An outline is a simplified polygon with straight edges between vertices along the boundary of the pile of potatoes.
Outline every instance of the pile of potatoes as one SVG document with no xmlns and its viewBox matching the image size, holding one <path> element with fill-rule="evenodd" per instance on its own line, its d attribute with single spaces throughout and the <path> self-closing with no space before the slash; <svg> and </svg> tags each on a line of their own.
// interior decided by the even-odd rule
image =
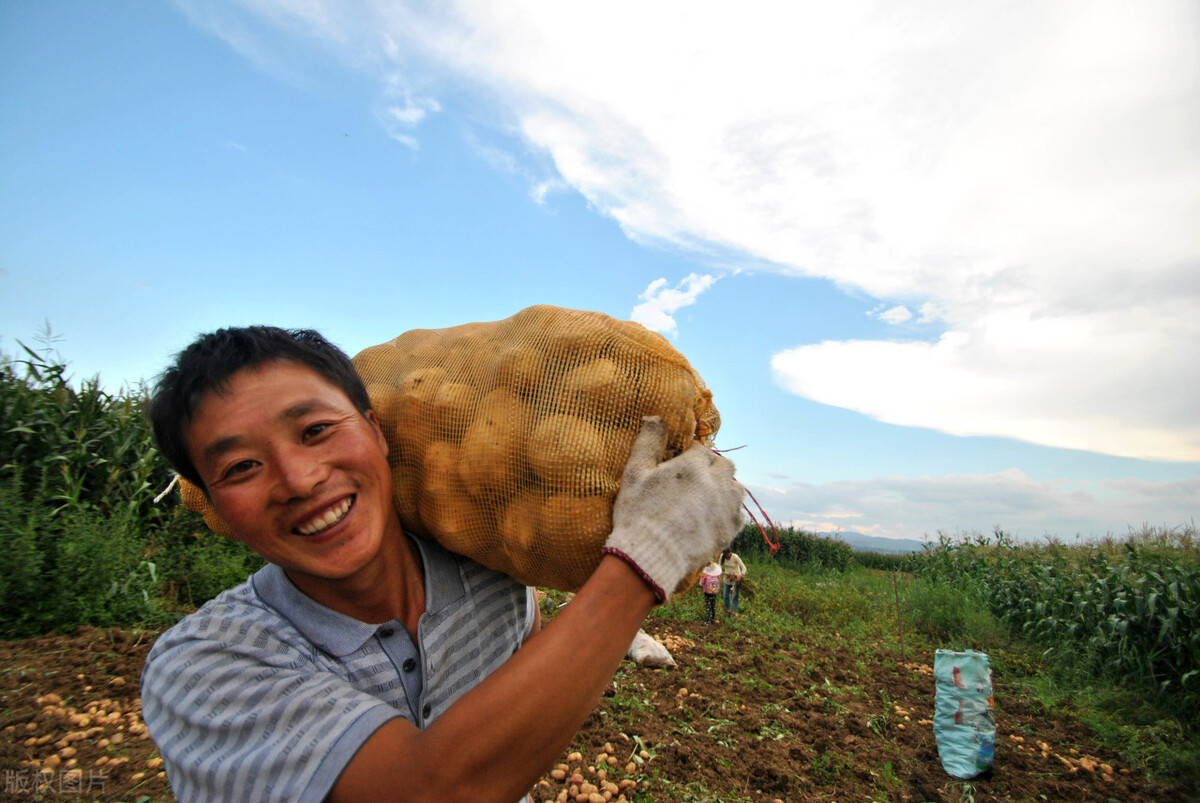
<svg viewBox="0 0 1200 803">
<path fill-rule="evenodd" d="M 433 330 L 413 330 L 358 354 L 352 359 L 365 384 L 388 442 L 395 487 L 394 501 L 405 529 L 531 585 L 576 591 L 594 570 L 611 527 L 611 513 L 621 474 L 644 415 L 662 416 L 669 431 L 668 456 L 682 452 L 696 439 L 709 444 L 720 423 L 709 392 L 691 366 L 663 337 L 638 325 L 598 313 L 535 305 L 505 320 Z"/>
</svg>

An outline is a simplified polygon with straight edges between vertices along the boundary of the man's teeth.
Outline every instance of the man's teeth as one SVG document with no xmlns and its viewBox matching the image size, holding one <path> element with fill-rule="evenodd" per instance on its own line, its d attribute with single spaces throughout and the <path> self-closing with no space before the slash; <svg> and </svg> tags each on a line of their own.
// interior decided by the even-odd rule
<svg viewBox="0 0 1200 803">
<path fill-rule="evenodd" d="M 348 497 L 335 507 L 331 508 L 323 515 L 313 520 L 308 524 L 297 529 L 299 533 L 306 536 L 315 534 L 324 530 L 335 524 L 343 518 L 350 509 L 352 500 Z"/>
</svg>

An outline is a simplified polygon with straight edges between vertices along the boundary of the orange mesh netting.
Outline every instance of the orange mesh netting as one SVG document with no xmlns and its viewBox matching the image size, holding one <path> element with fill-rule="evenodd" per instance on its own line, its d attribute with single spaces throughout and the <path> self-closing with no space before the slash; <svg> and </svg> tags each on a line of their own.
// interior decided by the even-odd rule
<svg viewBox="0 0 1200 803">
<path fill-rule="evenodd" d="M 638 324 L 595 313 L 542 305 L 528 308 L 505 320 L 432 330 L 412 330 L 353 357 L 388 441 L 396 508 L 405 529 L 530 585 L 577 591 L 601 560 L 601 549 L 612 527 L 611 514 L 621 474 L 644 415 L 661 415 L 668 427 L 668 457 L 682 452 L 697 438 L 710 446 L 721 421 L 707 388 L 685 358 L 662 337 Z"/>
<path fill-rule="evenodd" d="M 182 477 L 178 477 L 181 499 L 185 507 L 202 514 L 206 525 L 216 533 L 225 537 L 232 537 L 232 532 L 227 524 L 214 509 L 203 491 L 198 487 Z"/>
</svg>

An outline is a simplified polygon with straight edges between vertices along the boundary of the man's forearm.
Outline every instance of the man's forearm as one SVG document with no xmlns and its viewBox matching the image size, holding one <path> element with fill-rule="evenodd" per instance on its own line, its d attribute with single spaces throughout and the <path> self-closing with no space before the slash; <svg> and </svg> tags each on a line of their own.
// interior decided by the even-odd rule
<svg viewBox="0 0 1200 803">
<path fill-rule="evenodd" d="M 368 791 L 372 800 L 518 800 L 568 744 L 605 689 L 656 598 L 646 583 L 621 559 L 607 555 L 587 583 L 555 619 L 533 636 L 499 669 L 464 696 L 422 733 L 406 722 L 393 720 L 370 738 L 342 776 L 330 800 L 351 800 Z"/>
</svg>

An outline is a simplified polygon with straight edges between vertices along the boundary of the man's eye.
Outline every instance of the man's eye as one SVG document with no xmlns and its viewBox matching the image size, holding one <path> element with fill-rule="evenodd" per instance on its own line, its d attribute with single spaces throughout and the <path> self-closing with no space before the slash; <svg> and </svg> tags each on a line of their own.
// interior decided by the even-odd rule
<svg viewBox="0 0 1200 803">
<path fill-rule="evenodd" d="M 222 476 L 225 478 L 231 478 L 250 470 L 254 466 L 254 462 L 249 460 L 245 460 L 234 464 L 228 468 Z"/>
<path fill-rule="evenodd" d="M 331 426 L 327 423 L 319 423 L 307 427 L 304 431 L 304 437 L 307 438 L 317 437 L 326 431 Z"/>
</svg>

